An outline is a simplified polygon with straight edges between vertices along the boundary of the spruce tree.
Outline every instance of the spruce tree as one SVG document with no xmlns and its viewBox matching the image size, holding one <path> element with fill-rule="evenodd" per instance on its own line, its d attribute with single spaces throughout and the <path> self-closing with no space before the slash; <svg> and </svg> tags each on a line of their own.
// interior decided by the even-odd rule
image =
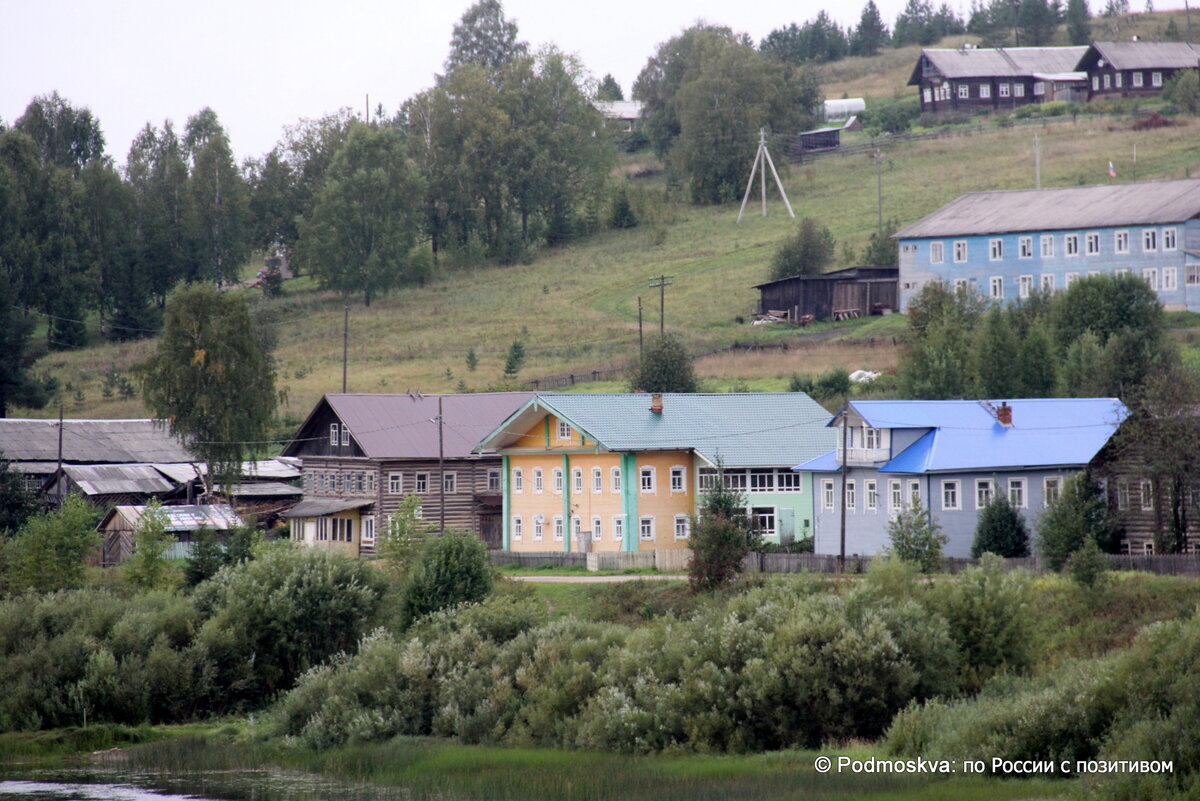
<svg viewBox="0 0 1200 801">
<path fill-rule="evenodd" d="M 1029 534 L 1024 520 L 1021 515 L 1012 505 L 1006 493 L 996 490 L 989 502 L 980 513 L 971 552 L 972 558 L 979 558 L 986 553 L 993 553 L 1005 558 L 1021 558 L 1029 555 Z"/>
</svg>

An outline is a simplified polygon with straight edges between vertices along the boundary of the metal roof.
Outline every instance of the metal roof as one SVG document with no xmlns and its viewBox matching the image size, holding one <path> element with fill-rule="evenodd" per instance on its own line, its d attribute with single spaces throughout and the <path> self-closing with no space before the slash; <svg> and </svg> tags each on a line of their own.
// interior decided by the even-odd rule
<svg viewBox="0 0 1200 801">
<path fill-rule="evenodd" d="M 236 498 L 263 497 L 294 497 L 303 495 L 303 490 L 299 487 L 281 482 L 271 481 L 256 481 L 258 482 L 236 483 L 232 485 L 232 496 Z M 224 492 L 223 486 L 218 485 L 214 488 L 219 492 Z"/>
<path fill-rule="evenodd" d="M 1094 42 L 1079 59 L 1074 69 L 1084 70 L 1102 58 L 1116 70 L 1143 69 L 1172 69 L 1200 67 L 1200 45 L 1182 42 L 1124 41 L 1120 42 Z"/>
<path fill-rule="evenodd" d="M 159 508 L 167 517 L 167 531 L 194 531 L 201 528 L 207 528 L 213 530 L 226 530 L 246 525 L 243 520 L 227 503 L 213 505 L 195 505 L 163 506 Z M 148 507 L 144 506 L 115 506 L 96 528 L 102 530 L 114 515 L 121 515 L 131 526 L 135 526 Z"/>
<path fill-rule="evenodd" d="M 925 49 L 910 78 L 909 85 L 920 85 L 922 76 L 922 60 L 927 59 L 944 78 L 951 79 L 994 77 L 1031 77 L 1036 73 L 1063 73 L 1075 71 L 1080 60 L 1089 49 L 1085 46 L 1066 47 L 970 48 L 938 49 Z"/>
<path fill-rule="evenodd" d="M 662 414 L 650 411 L 651 395 L 643 393 L 607 394 L 540 394 L 485 439 L 482 444 L 497 449 L 513 443 L 548 411 L 566 420 L 606 450 L 618 452 L 666 450 L 693 450 L 712 464 L 719 459 L 728 467 L 766 467 L 790 465 L 823 452 L 834 446 L 837 434 L 826 427 L 831 414 L 804 393 L 664 394 Z"/>
<path fill-rule="evenodd" d="M 162 475 L 154 466 L 146 464 L 120 464 L 118 465 L 63 465 L 63 471 L 86 495 L 153 494 L 169 492 L 176 487 L 175 483 Z"/>
<path fill-rule="evenodd" d="M 534 396 L 531 392 L 488 393 L 414 396 L 391 394 L 327 394 L 309 416 L 310 422 L 326 402 L 334 413 L 350 430 L 352 436 L 366 455 L 372 458 L 439 458 L 438 399 L 442 400 L 444 457 L 449 458 L 467 458 L 472 456 L 476 444 L 519 407 Z M 302 442 L 299 435 L 283 449 L 286 456 L 300 453 Z M 299 432 L 306 432 L 307 421 Z"/>
<path fill-rule="evenodd" d="M 281 459 L 264 460 L 243 462 L 241 477 L 246 478 L 291 479 L 298 478 L 302 473 L 295 465 L 293 459 Z M 204 475 L 207 471 L 207 465 L 199 463 L 165 464 L 158 463 L 153 465 L 157 470 L 178 483 L 185 483 Z"/>
<path fill-rule="evenodd" d="M 303 500 L 291 509 L 284 513 L 284 517 L 292 518 L 305 517 L 317 517 L 360 508 L 371 505 L 374 500 L 353 500 L 330 498 L 328 499 L 307 499 Z"/>
<path fill-rule="evenodd" d="M 122 420 L 63 420 L 62 425 L 62 452 L 64 461 L 78 463 L 109 463 L 187 462 L 195 458 L 180 441 L 172 436 L 164 424 L 148 419 Z M 9 418 L 0 420 L 0 450 L 9 461 L 56 461 L 58 455 L 59 421 L 51 419 L 30 419 Z"/>
<path fill-rule="evenodd" d="M 751 288 L 763 288 L 785 283 L 798 281 L 806 282 L 850 280 L 862 280 L 866 281 L 875 280 L 898 280 L 899 269 L 895 267 L 857 266 L 817 274 L 792 276 L 760 283 Z"/>
<path fill-rule="evenodd" d="M 1179 179 L 1089 186 L 978 192 L 965 194 L 930 214 L 898 231 L 893 237 L 899 239 L 980 235 L 1009 232 L 1066 230 L 1143 224 L 1150 225 L 1181 223 L 1200 216 L 1200 179 Z"/>
<path fill-rule="evenodd" d="M 593 105 L 605 117 L 611 119 L 634 120 L 642 118 L 643 105 L 640 101 L 594 101 Z"/>
<path fill-rule="evenodd" d="M 872 428 L 928 430 L 923 436 L 877 469 L 882 473 L 929 473 L 1041 467 L 1077 467 L 1087 464 L 1111 437 L 1128 413 L 1121 401 L 1113 398 L 1026 399 L 985 401 L 854 401 L 846 407 Z M 798 464 L 795 469 L 822 472 L 837 471 L 835 450 L 807 463 Z M 1003 402 L 1012 408 L 1012 426 L 1000 425 L 991 409 Z M 842 411 L 829 425 L 839 425 Z"/>
</svg>

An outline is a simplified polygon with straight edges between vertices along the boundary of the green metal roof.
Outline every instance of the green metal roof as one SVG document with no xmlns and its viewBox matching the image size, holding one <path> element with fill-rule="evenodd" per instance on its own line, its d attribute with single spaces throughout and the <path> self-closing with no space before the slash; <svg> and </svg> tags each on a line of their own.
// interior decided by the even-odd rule
<svg viewBox="0 0 1200 801">
<path fill-rule="evenodd" d="M 620 452 L 666 450 L 694 450 L 711 463 L 720 458 L 728 468 L 790 466 L 835 448 L 837 432 L 826 427 L 832 415 L 804 393 L 789 393 L 664 394 L 661 414 L 650 411 L 652 395 L 643 393 L 605 394 L 576 394 L 548 393 L 535 396 L 480 444 L 483 449 L 504 450 L 548 412 L 564 419 L 605 450 Z"/>
</svg>

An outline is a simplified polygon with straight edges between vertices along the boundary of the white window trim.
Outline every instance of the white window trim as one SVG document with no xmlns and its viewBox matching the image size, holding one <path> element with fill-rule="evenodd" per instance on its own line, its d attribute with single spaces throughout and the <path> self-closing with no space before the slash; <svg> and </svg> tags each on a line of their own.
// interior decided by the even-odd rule
<svg viewBox="0 0 1200 801">
<path fill-rule="evenodd" d="M 597 467 L 593 467 L 591 471 L 592 481 L 592 494 L 598 494 L 603 492 L 603 472 L 601 468 Z"/>
<path fill-rule="evenodd" d="M 612 518 L 612 527 L 613 541 L 623 541 L 625 517 L 624 515 L 614 515 Z"/>
<path fill-rule="evenodd" d="M 872 479 L 870 480 L 864 480 L 864 511 L 869 512 L 874 512 L 878 511 L 878 487 L 877 480 Z"/>
<path fill-rule="evenodd" d="M 953 259 L 954 263 L 964 263 L 968 262 L 969 248 L 967 240 L 955 240 L 953 244 L 954 248 L 953 255 Z"/>
<path fill-rule="evenodd" d="M 989 239 L 989 261 L 1001 261 L 1004 259 L 1003 250 L 1003 239 L 999 238 Z"/>
<path fill-rule="evenodd" d="M 1028 508 L 1028 482 L 1023 478 L 1010 478 L 1006 481 L 1010 504 L 1015 508 Z M 1013 502 L 1013 498 L 1014 490 L 1019 486 L 1020 490 L 1020 503 Z"/>
<path fill-rule="evenodd" d="M 1061 499 L 1061 495 L 1064 481 L 1062 476 L 1045 476 L 1043 479 L 1043 507 L 1047 507 L 1051 504 L 1049 487 L 1051 482 L 1057 482 L 1056 492 Z"/>
<path fill-rule="evenodd" d="M 655 522 L 655 517 L 652 515 L 643 515 L 639 517 L 639 528 L 638 530 L 639 540 L 648 541 L 652 541 L 656 539 Z M 648 534 L 644 531 L 643 523 L 648 523 Z"/>
<path fill-rule="evenodd" d="M 556 428 L 556 439 L 559 441 L 572 441 L 572 428 L 570 423 L 558 418 Z"/>
<path fill-rule="evenodd" d="M 638 482 L 639 494 L 656 494 L 657 484 L 655 466 L 643 466 L 638 468 Z M 649 487 L 646 488 L 644 478 L 649 477 Z"/>
<path fill-rule="evenodd" d="M 344 423 L 341 427 L 341 446 L 346 447 L 350 446 L 350 432 L 348 427 Z"/>
<path fill-rule="evenodd" d="M 683 514 L 677 514 L 674 518 L 674 525 L 673 530 L 675 539 L 680 540 L 687 539 L 690 535 L 690 520 L 688 516 Z M 680 532 L 682 525 L 682 535 Z"/>
<path fill-rule="evenodd" d="M 1032 259 L 1034 254 L 1033 247 L 1033 240 L 1031 236 L 1027 236 L 1023 237 L 1020 237 L 1018 243 L 1018 253 L 1019 259 Z"/>
<path fill-rule="evenodd" d="M 557 467 L 552 469 L 552 494 L 558 495 L 562 495 L 565 489 L 565 477 L 562 468 Z"/>
<path fill-rule="evenodd" d="M 1143 252 L 1149 253 L 1158 251 L 1158 234 L 1157 229 L 1148 228 L 1143 230 L 1142 235 L 1142 248 Z"/>
<path fill-rule="evenodd" d="M 1064 236 L 1064 256 L 1070 258 L 1075 258 L 1080 256 L 1079 238 L 1079 234 L 1068 234 Z"/>
<path fill-rule="evenodd" d="M 533 517 L 533 537 L 534 541 L 543 541 L 544 537 L 544 515 L 538 514 Z"/>
<path fill-rule="evenodd" d="M 1042 258 L 1052 258 L 1054 255 L 1054 235 L 1041 235 L 1040 240 L 1040 253 Z"/>
<path fill-rule="evenodd" d="M 553 519 L 553 541 L 560 542 L 564 540 L 565 533 L 563 517 L 560 515 L 555 515 Z"/>
<path fill-rule="evenodd" d="M 1004 281 L 1003 276 L 992 276 L 989 280 L 989 297 L 995 299 L 1003 299 L 1004 295 Z"/>
<path fill-rule="evenodd" d="M 1055 291 L 1055 275 L 1052 273 L 1043 273 L 1040 277 L 1040 288 L 1043 293 L 1051 293 Z"/>
<path fill-rule="evenodd" d="M 1139 506 L 1142 511 L 1154 511 L 1154 492 L 1152 480 L 1141 480 L 1139 483 Z"/>
<path fill-rule="evenodd" d="M 453 471 L 443 472 L 443 490 L 445 494 L 453 494 L 458 492 L 457 473 Z"/>
<path fill-rule="evenodd" d="M 388 473 L 388 494 L 394 495 L 403 493 L 403 473 L 392 471 Z"/>
<path fill-rule="evenodd" d="M 623 482 L 622 472 L 620 467 L 612 467 L 610 472 L 611 492 L 618 495 L 622 490 Z"/>
<path fill-rule="evenodd" d="M 980 84 L 978 88 L 979 90 L 979 99 L 991 99 L 991 88 L 989 84 Z"/>
<path fill-rule="evenodd" d="M 1033 279 L 1033 275 L 1020 275 L 1018 279 L 1018 297 L 1022 299 L 1028 298 L 1032 293 L 1034 284 Z"/>
<path fill-rule="evenodd" d="M 670 470 L 670 492 L 673 494 L 682 493 L 686 494 L 688 488 L 687 479 L 687 470 L 686 466 L 680 465 L 673 465 Z M 675 485 L 677 476 L 680 477 L 678 490 Z"/>
<path fill-rule="evenodd" d="M 986 503 L 980 503 L 981 495 L 981 489 L 985 487 L 988 489 L 988 496 L 989 500 L 993 498 L 996 490 L 995 483 L 992 479 L 975 479 L 975 506 L 976 510 L 980 510 L 986 507 Z"/>
<path fill-rule="evenodd" d="M 415 473 L 414 491 L 419 494 L 428 494 L 430 491 L 430 473 L 424 472 Z"/>
<path fill-rule="evenodd" d="M 544 470 L 540 468 L 533 468 L 532 474 L 533 482 L 533 492 L 536 494 L 544 494 Z"/>
<path fill-rule="evenodd" d="M 591 520 L 592 524 L 591 539 L 594 542 L 598 542 L 602 541 L 602 517 L 599 515 L 594 515 Z"/>
<path fill-rule="evenodd" d="M 1164 227 L 1160 233 L 1159 242 L 1161 252 L 1172 252 L 1178 250 L 1178 232 L 1176 227 Z M 1170 242 L 1168 245 L 1168 233 Z"/>
<path fill-rule="evenodd" d="M 930 243 L 930 264 L 940 264 L 944 263 L 944 243 L 940 241 Z"/>
<path fill-rule="evenodd" d="M 822 479 L 822 509 L 826 511 L 832 511 L 836 509 L 836 492 L 833 479 Z"/>
<path fill-rule="evenodd" d="M 1123 255 L 1129 253 L 1129 249 L 1130 238 L 1128 229 L 1114 232 L 1114 253 Z"/>
<path fill-rule="evenodd" d="M 1177 271 L 1177 267 L 1163 267 L 1161 275 L 1161 279 L 1160 289 L 1163 291 L 1174 291 L 1178 289 Z"/>
<path fill-rule="evenodd" d="M 943 511 L 957 511 L 962 509 L 961 484 L 960 480 L 941 480 L 941 498 Z M 954 501 L 953 505 L 947 505 L 946 500 L 946 493 L 949 488 L 953 488 L 954 494 Z"/>
<path fill-rule="evenodd" d="M 844 494 L 847 513 L 852 513 L 857 511 L 857 489 L 856 480 L 852 479 L 845 480 Z"/>
<path fill-rule="evenodd" d="M 889 511 L 895 513 L 900 511 L 906 505 L 904 498 L 902 481 L 898 479 L 889 479 L 888 484 L 888 501 Z M 899 503 L 896 502 L 899 498 Z"/>
<path fill-rule="evenodd" d="M 1084 237 L 1085 247 L 1085 255 L 1090 256 L 1099 255 L 1101 251 L 1100 240 L 1100 232 L 1087 232 Z"/>
<path fill-rule="evenodd" d="M 514 515 L 512 518 L 512 540 L 519 541 L 523 540 L 523 523 L 521 515 Z"/>
<path fill-rule="evenodd" d="M 583 494 L 583 472 L 581 468 L 577 467 L 572 469 L 572 492 L 577 495 Z"/>
<path fill-rule="evenodd" d="M 339 436 L 340 427 L 338 423 L 332 423 L 330 426 L 330 446 L 338 446 L 340 441 Z"/>
</svg>

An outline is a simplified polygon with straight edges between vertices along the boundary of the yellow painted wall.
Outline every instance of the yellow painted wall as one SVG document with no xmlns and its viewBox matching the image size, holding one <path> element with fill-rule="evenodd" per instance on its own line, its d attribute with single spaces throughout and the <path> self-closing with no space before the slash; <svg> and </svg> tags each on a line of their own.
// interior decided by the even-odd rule
<svg viewBox="0 0 1200 801">
<path fill-rule="evenodd" d="M 635 482 L 639 480 L 641 468 L 647 466 L 655 467 L 655 493 L 644 493 L 638 486 L 637 507 L 638 517 L 653 515 L 655 519 L 655 537 L 652 541 L 640 539 L 637 520 L 631 521 L 635 536 L 639 536 L 639 550 L 671 549 L 688 547 L 688 539 L 676 540 L 674 533 L 675 515 L 680 514 L 692 515 L 694 494 L 693 458 L 690 452 L 637 453 L 637 472 L 634 477 Z M 670 469 L 677 466 L 685 469 L 682 492 L 670 492 Z"/>
<path fill-rule="evenodd" d="M 348 519 L 352 521 L 351 541 L 315 540 L 310 543 L 304 543 L 312 547 L 335 551 L 351 556 L 359 556 L 362 525 L 360 514 L 356 509 L 344 512 L 326 516 L 328 535 L 332 536 L 332 518 Z M 301 518 L 293 521 L 293 540 L 299 539 L 303 542 L 304 523 L 308 521 L 315 521 L 320 518 Z M 296 532 L 300 535 L 298 539 Z"/>
</svg>

